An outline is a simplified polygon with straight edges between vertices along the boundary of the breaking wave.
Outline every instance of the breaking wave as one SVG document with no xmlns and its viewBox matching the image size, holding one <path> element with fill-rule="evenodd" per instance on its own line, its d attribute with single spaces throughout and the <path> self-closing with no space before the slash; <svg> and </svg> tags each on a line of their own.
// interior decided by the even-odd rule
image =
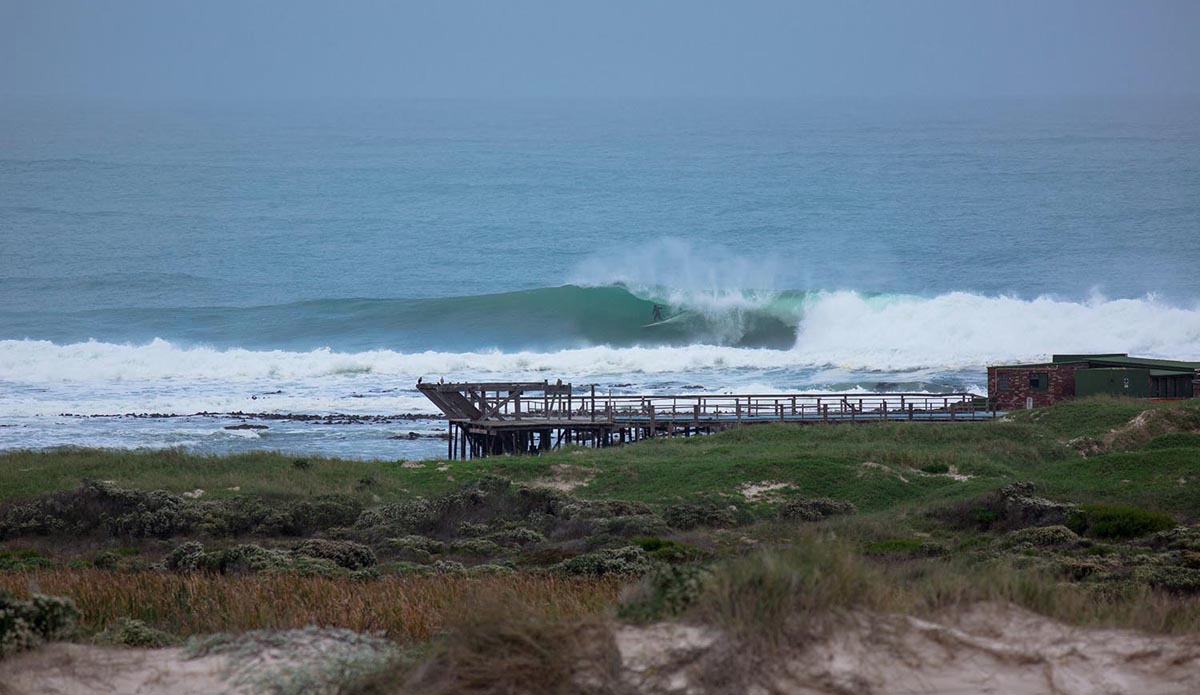
<svg viewBox="0 0 1200 695">
<path fill-rule="evenodd" d="M 508 349 L 487 347 L 462 350 L 337 349 L 329 346 L 303 350 L 188 345 L 187 341 L 154 338 L 138 344 L 90 340 L 64 343 L 33 339 L 0 341 L 0 380 L 22 383 L 181 379 L 316 379 L 335 376 L 397 377 L 477 374 L 583 376 L 599 374 L 678 373 L 699 370 L 780 370 L 830 367 L 858 371 L 965 370 L 1000 361 L 1038 359 L 1055 352 L 1120 352 L 1180 359 L 1200 359 L 1200 309 L 1168 305 L 1154 298 L 1074 302 L 1045 298 L 1029 300 L 954 292 L 931 298 L 839 292 L 744 294 L 703 298 L 662 296 L 672 311 L 688 310 L 681 321 L 647 329 L 623 327 L 650 313 L 653 302 L 621 287 L 567 287 L 513 294 L 534 296 L 517 301 L 507 295 L 438 301 L 467 325 L 477 344 L 489 344 L 478 335 L 506 321 L 494 308 L 537 303 L 560 306 L 558 321 L 534 321 L 536 330 L 555 331 L 574 321 L 581 346 L 552 349 Z M 394 307 L 380 309 L 373 300 L 362 300 L 363 308 L 345 313 L 346 305 L 321 304 L 329 324 L 313 335 L 336 335 L 336 324 L 392 314 Z M 676 330 L 663 339 L 640 340 L 641 332 Z M 563 319 L 562 297 L 576 303 Z"/>
</svg>

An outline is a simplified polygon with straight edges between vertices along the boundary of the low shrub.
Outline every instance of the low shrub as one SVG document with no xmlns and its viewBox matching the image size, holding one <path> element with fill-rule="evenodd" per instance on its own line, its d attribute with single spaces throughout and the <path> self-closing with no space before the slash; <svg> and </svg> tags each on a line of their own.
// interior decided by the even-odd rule
<svg viewBox="0 0 1200 695">
<path fill-rule="evenodd" d="M 440 560 L 433 563 L 431 569 L 434 574 L 452 576 L 465 576 L 467 573 L 466 566 L 459 562 L 446 560 Z"/>
<path fill-rule="evenodd" d="M 115 536 L 167 538 L 187 531 L 192 527 L 193 517 L 186 511 L 183 498 L 164 491 L 145 492 L 126 490 L 107 482 L 87 481 L 74 490 L 62 491 L 46 495 L 32 502 L 6 507 L 0 515 L 0 538 L 33 535 L 79 535 L 102 531 Z"/>
<path fill-rule="evenodd" d="M 426 563 L 431 561 L 433 555 L 442 553 L 445 549 L 445 543 L 424 536 L 414 535 L 407 535 L 397 538 L 387 539 L 386 545 L 399 559 L 413 562 Z"/>
<path fill-rule="evenodd" d="M 546 535 L 536 530 L 522 526 L 518 526 L 488 534 L 485 539 L 501 545 L 521 546 L 546 542 Z"/>
<path fill-rule="evenodd" d="M 500 554 L 502 550 L 500 546 L 493 541 L 475 538 L 459 541 L 452 543 L 448 546 L 448 551 L 455 554 L 479 557 L 488 557 Z"/>
<path fill-rule="evenodd" d="M 628 621 L 644 623 L 658 621 L 678 615 L 694 604 L 700 595 L 707 572 L 704 568 L 694 565 L 680 566 L 656 565 L 631 589 L 624 594 L 618 609 L 618 616 Z"/>
<path fill-rule="evenodd" d="M 932 516 L 960 528 L 970 528 L 981 530 L 1010 531 L 1028 527 L 1062 525 L 1076 509 L 1075 505 L 1053 501 L 1034 495 L 1034 485 L 1028 481 L 1010 484 L 972 500 L 932 512 Z"/>
<path fill-rule="evenodd" d="M 35 549 L 0 549 L 0 571 L 15 571 L 49 567 L 53 564 L 50 559 L 43 556 Z"/>
<path fill-rule="evenodd" d="M 1168 514 L 1127 506 L 1103 504 L 1089 504 L 1081 507 L 1070 515 L 1067 525 L 1076 533 L 1089 535 L 1097 538 L 1118 540 L 1137 538 L 1170 529 L 1176 525 L 1174 519 Z"/>
<path fill-rule="evenodd" d="M 594 534 L 606 534 L 623 537 L 660 535 L 669 531 L 668 523 L 662 518 L 654 514 L 632 514 L 598 519 L 595 524 Z"/>
<path fill-rule="evenodd" d="M 1008 536 L 1008 540 L 1012 543 L 1030 543 L 1035 546 L 1061 546 L 1072 545 L 1080 541 L 1079 536 L 1068 527 L 1060 525 L 1041 527 L 1034 527 L 1013 531 Z"/>
<path fill-rule="evenodd" d="M 140 620 L 121 617 L 114 626 L 97 636 L 97 641 L 133 647 L 146 648 L 160 648 L 174 645 L 178 640 L 167 633 L 149 626 Z"/>
<path fill-rule="evenodd" d="M 466 538 L 474 538 L 481 537 L 487 534 L 490 530 L 487 524 L 469 522 L 465 521 L 459 524 L 457 530 L 457 535 Z"/>
<path fill-rule="evenodd" d="M 830 516 L 841 515 L 851 515 L 857 513 L 856 505 L 848 501 L 825 498 L 798 498 L 789 500 L 781 506 L 779 512 L 780 518 L 786 521 L 819 521 Z"/>
<path fill-rule="evenodd" d="M 1164 566 L 1148 565 L 1133 569 L 1133 577 L 1155 588 L 1175 593 L 1188 594 L 1200 594 L 1200 569 L 1168 565 Z"/>
<path fill-rule="evenodd" d="M 162 563 L 165 569 L 180 572 L 202 571 L 230 575 L 257 574 L 294 574 L 300 576 L 338 577 L 346 575 L 346 569 L 330 559 L 277 549 L 269 549 L 251 544 L 244 544 L 223 549 L 207 550 L 199 542 L 188 542 L 176 547 L 167 554 Z M 313 552 L 322 552 L 318 548 Z"/>
<path fill-rule="evenodd" d="M 505 565 L 495 564 L 481 564 L 469 568 L 465 571 L 468 577 L 506 576 L 515 574 L 515 570 L 511 567 Z"/>
<path fill-rule="evenodd" d="M 1147 539 L 1146 543 L 1152 547 L 1173 550 L 1200 551 L 1200 526 L 1178 526 L 1172 529 L 1156 533 Z"/>
<path fill-rule="evenodd" d="M 36 595 L 27 600 L 20 600 L 6 592 L 0 591 L 0 658 L 34 647 L 46 641 L 51 641 L 65 637 L 74 629 L 79 613 L 71 599 Z"/>
<path fill-rule="evenodd" d="M 377 565 L 376 554 L 368 546 L 351 541 L 344 541 L 321 539 L 309 539 L 301 543 L 293 549 L 293 553 L 297 555 L 328 560 L 348 570 L 359 570 Z"/>
<path fill-rule="evenodd" d="M 557 572 L 568 575 L 598 577 L 611 575 L 630 576 L 641 576 L 653 568 L 653 563 L 641 548 L 634 546 L 623 546 L 625 547 L 604 549 L 574 557 L 555 566 Z"/>
<path fill-rule="evenodd" d="M 727 507 L 708 501 L 701 502 L 682 503 L 669 506 L 665 511 L 663 517 L 666 523 L 673 528 L 687 530 L 704 527 L 730 527 L 736 525 L 736 517 L 733 511 Z"/>
<path fill-rule="evenodd" d="M 708 553 L 696 546 L 681 542 L 662 538 L 655 536 L 648 537 L 635 537 L 630 540 L 653 559 L 674 564 L 697 561 L 707 557 Z"/>
</svg>

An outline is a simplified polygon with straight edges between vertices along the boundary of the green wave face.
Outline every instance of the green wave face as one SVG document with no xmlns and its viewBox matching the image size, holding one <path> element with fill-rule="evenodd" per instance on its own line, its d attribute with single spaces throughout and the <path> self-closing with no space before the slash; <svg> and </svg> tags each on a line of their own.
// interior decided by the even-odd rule
<svg viewBox="0 0 1200 695">
<path fill-rule="evenodd" d="M 54 334 L 29 336 L 65 343 L 87 340 L 147 341 L 157 338 L 184 343 L 257 349 L 307 349 L 433 351 L 523 350 L 540 351 L 598 345 L 619 347 L 705 344 L 710 345 L 786 349 L 795 345 L 797 325 L 803 312 L 804 293 L 684 293 L 663 288 L 637 291 L 620 285 L 598 286 L 567 285 L 488 295 L 410 299 L 321 299 L 274 306 L 117 309 L 61 314 L 54 323 Z M 668 322 L 649 327 L 657 303 Z M 22 317 L 14 313 L 5 320 L 20 329 Z"/>
<path fill-rule="evenodd" d="M 449 329 L 453 323 L 467 324 L 480 337 L 487 335 L 495 347 L 548 347 L 588 345 L 630 346 L 703 344 L 784 349 L 794 346 L 802 302 L 802 295 L 773 295 L 762 297 L 735 295 L 684 295 L 664 289 L 634 290 L 621 286 L 592 287 L 568 285 L 501 294 L 430 300 L 415 309 L 428 314 L 422 319 Z M 661 307 L 661 316 L 671 320 L 652 326 L 655 303 Z"/>
</svg>

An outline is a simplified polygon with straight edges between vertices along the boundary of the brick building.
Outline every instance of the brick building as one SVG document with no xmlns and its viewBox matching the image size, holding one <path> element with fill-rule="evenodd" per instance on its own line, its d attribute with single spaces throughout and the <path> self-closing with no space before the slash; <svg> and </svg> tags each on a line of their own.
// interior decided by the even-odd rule
<svg viewBox="0 0 1200 695">
<path fill-rule="evenodd" d="M 1100 394 L 1121 395 L 1138 398 L 1163 399 L 1200 397 L 1200 362 L 1191 362 L 1130 357 L 1125 354 L 1102 354 L 1098 355 L 1054 355 L 1049 363 L 992 366 L 988 368 L 988 396 L 996 410 L 1011 410 L 1045 406 L 1064 399 Z"/>
</svg>

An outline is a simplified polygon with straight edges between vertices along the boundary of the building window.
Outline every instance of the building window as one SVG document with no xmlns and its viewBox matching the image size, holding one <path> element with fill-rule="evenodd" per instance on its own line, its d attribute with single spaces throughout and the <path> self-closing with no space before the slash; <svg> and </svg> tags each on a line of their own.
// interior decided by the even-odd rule
<svg viewBox="0 0 1200 695">
<path fill-rule="evenodd" d="M 1048 374 L 1044 372 L 1033 372 L 1029 374 L 1029 388 L 1033 391 L 1048 391 Z"/>
<path fill-rule="evenodd" d="M 999 373 L 998 376 L 998 389 L 1001 391 L 1007 391 L 1011 390 L 1010 379 L 1009 374 L 1005 373 Z"/>
</svg>

